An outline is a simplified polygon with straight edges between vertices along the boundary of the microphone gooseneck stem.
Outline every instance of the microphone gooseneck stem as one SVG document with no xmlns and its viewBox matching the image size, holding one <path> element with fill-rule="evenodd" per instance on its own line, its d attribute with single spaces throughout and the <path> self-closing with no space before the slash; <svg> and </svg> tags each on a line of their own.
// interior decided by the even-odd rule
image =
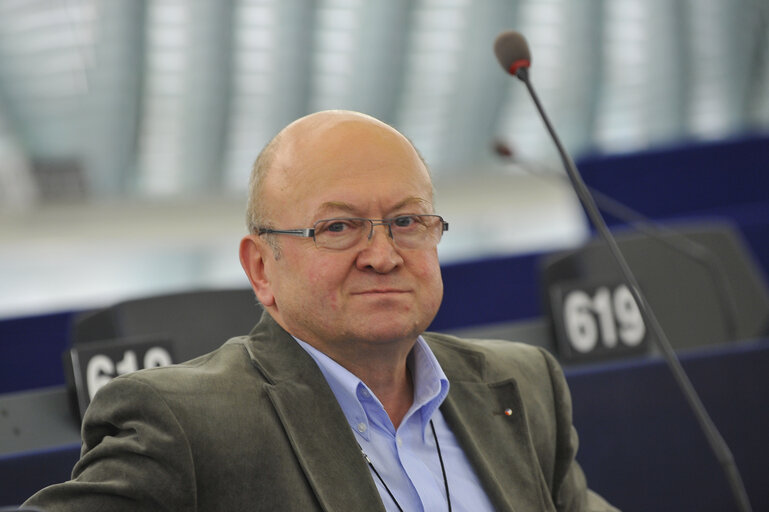
<svg viewBox="0 0 769 512">
<path fill-rule="evenodd" d="M 574 163 L 563 146 L 544 109 L 529 79 L 527 68 L 519 68 L 515 74 L 525 85 L 557 149 L 566 171 L 578 197 L 591 221 L 607 244 L 622 273 L 646 323 L 650 326 L 659 347 L 674 377 L 682 391 L 712 449 L 726 473 L 726 477 L 740 512 L 751 512 L 752 510 L 744 485 L 730 449 L 716 427 L 682 366 L 665 333 L 643 294 L 638 283 L 579 173 Z"/>
</svg>

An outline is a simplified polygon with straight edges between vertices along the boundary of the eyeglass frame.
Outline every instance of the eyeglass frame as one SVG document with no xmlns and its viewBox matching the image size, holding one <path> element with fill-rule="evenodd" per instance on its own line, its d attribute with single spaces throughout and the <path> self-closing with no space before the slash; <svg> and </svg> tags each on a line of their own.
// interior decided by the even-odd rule
<svg viewBox="0 0 769 512">
<path fill-rule="evenodd" d="M 341 251 L 350 249 L 360 243 L 360 240 L 355 244 L 343 249 L 319 246 L 315 237 L 316 226 L 321 223 L 335 221 L 365 221 L 369 223 L 370 227 L 369 233 L 366 239 L 371 240 L 373 236 L 373 230 L 375 226 L 384 225 L 388 227 L 388 236 L 398 245 L 392 231 L 392 223 L 398 219 L 406 217 L 430 217 L 439 219 L 441 227 L 440 236 L 435 245 L 436 247 L 442 238 L 442 234 L 449 230 L 449 223 L 444 220 L 442 216 L 435 214 L 405 214 L 385 219 L 375 219 L 359 217 L 338 217 L 318 220 L 314 223 L 312 228 L 302 228 L 283 230 L 261 227 L 256 227 L 256 234 L 259 236 L 266 234 L 280 234 L 308 238 L 312 238 L 315 248 Z"/>
</svg>

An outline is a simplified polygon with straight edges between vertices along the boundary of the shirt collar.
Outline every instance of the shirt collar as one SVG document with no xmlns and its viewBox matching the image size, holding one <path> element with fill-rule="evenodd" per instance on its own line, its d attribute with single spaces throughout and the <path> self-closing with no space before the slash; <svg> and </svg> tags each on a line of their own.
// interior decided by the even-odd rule
<svg viewBox="0 0 769 512">
<path fill-rule="evenodd" d="M 294 336 L 300 346 L 311 355 L 322 372 L 353 430 L 367 439 L 371 408 L 365 408 L 363 404 L 366 400 L 373 400 L 384 415 L 384 410 L 374 393 L 356 376 L 319 350 Z M 429 423 L 430 419 L 437 408 L 441 405 L 449 391 L 449 382 L 439 363 L 423 337 L 419 336 L 408 357 L 408 363 L 414 383 L 414 401 L 404 420 L 415 414 L 419 414 L 423 435 Z"/>
</svg>

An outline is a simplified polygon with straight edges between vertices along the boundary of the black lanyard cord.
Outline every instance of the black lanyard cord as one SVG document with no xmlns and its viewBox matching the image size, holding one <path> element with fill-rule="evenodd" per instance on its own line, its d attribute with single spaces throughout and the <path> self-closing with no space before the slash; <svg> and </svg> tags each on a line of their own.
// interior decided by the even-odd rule
<svg viewBox="0 0 769 512">
<path fill-rule="evenodd" d="M 449 487 L 441 451 L 440 446 L 434 425 L 432 420 L 430 420 L 430 426 L 433 434 L 440 463 L 443 478 L 446 492 L 446 497 L 448 505 L 448 511 L 451 512 L 452 510 L 450 498 Z M 404 511 L 393 494 L 379 473 L 374 466 L 372 462 L 363 449 L 361 447 L 361 451 L 367 463 L 381 483 L 393 501 L 400 512 Z"/>
</svg>

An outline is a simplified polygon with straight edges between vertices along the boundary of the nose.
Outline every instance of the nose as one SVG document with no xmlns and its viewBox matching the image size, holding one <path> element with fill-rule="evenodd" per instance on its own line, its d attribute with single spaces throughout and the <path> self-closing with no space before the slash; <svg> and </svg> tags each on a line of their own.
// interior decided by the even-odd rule
<svg viewBox="0 0 769 512">
<path fill-rule="evenodd" d="M 396 247 L 389 224 L 381 222 L 372 224 L 372 230 L 369 235 L 367 242 L 358 254 L 356 262 L 357 267 L 362 270 L 371 269 L 379 273 L 386 273 L 392 271 L 403 263 L 403 259 Z M 374 229 L 374 227 L 384 226 L 384 230 Z"/>
</svg>

